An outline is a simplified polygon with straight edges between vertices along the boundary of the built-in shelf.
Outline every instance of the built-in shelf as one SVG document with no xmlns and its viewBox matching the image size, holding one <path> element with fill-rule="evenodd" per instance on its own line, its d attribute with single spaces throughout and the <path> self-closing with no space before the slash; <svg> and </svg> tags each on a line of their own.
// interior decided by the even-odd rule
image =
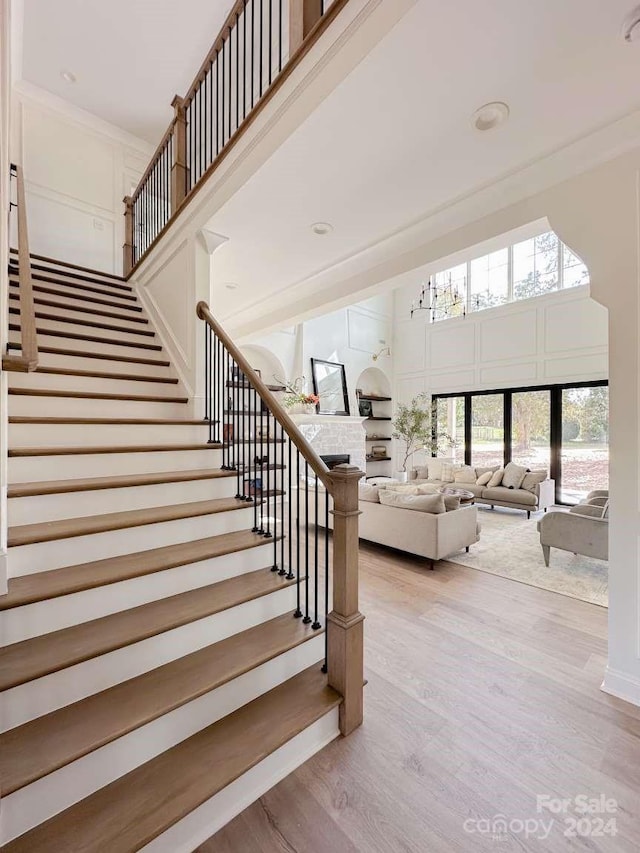
<svg viewBox="0 0 640 853">
<path fill-rule="evenodd" d="M 391 441 L 391 437 L 389 436 L 371 436 L 367 435 L 365 439 L 367 441 L 375 442 L 382 441 Z"/>
<path fill-rule="evenodd" d="M 390 421 L 393 419 L 389 416 L 370 416 L 366 418 L 366 420 L 371 421 Z"/>
<path fill-rule="evenodd" d="M 391 402 L 392 398 L 391 397 L 371 395 L 360 395 L 358 399 L 370 401 L 375 402 L 375 401 L 380 402 Z"/>
<path fill-rule="evenodd" d="M 387 456 L 383 457 L 379 457 L 371 455 L 368 454 L 366 457 L 366 461 L 371 462 L 384 462 L 391 461 L 391 457 Z"/>
</svg>

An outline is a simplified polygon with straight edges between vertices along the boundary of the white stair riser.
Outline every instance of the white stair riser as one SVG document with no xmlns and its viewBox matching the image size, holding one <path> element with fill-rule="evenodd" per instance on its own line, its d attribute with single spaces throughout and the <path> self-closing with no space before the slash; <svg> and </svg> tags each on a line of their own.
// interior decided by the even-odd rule
<svg viewBox="0 0 640 853">
<path fill-rule="evenodd" d="M 142 348 L 133 346 L 107 343 L 100 341 L 71 338 L 65 336 L 49 335 L 45 331 L 38 334 L 38 342 L 40 346 L 83 352 L 93 352 L 104 355 L 126 356 L 153 359 L 168 360 L 162 350 Z M 103 330 L 99 333 L 95 330 L 86 330 L 86 334 L 94 338 L 112 339 L 107 330 Z M 20 332 L 11 330 L 9 334 L 9 342 L 14 343 L 20 343 Z M 79 326 L 72 332 L 76 334 L 83 334 L 83 328 Z M 155 345 L 161 344 L 157 339 L 144 341 Z M 73 330 L 69 327 L 65 327 L 65 333 L 69 333 Z M 42 328 L 41 323 L 38 328 Z"/>
<path fill-rule="evenodd" d="M 8 645 L 138 606 L 250 572 L 270 567 L 274 559 L 273 546 L 266 542 L 262 546 L 115 583 L 1 612 L 0 639 L 2 645 Z"/>
<path fill-rule="evenodd" d="M 323 637 L 319 636 L 267 662 L 175 710 L 141 727 L 10 795 L 3 798 L 3 829 L 0 843 L 5 843 L 89 795 L 238 709 L 320 661 L 323 655 Z"/>
<path fill-rule="evenodd" d="M 35 294 L 36 300 L 42 298 L 58 303 L 57 305 L 43 304 L 36 301 L 35 308 L 36 314 L 56 316 L 61 321 L 71 320 L 89 323 L 102 323 L 119 326 L 132 331 L 139 330 L 153 331 L 153 327 L 149 323 L 137 322 L 135 318 L 141 319 L 139 312 L 125 312 L 106 306 L 76 300 L 75 304 L 71 303 L 64 304 L 62 300 L 47 295 Z M 16 300 L 11 300 L 10 308 L 18 307 Z M 57 322 L 40 317 L 40 322 Z M 96 313 L 101 310 L 109 311 L 108 315 Z M 13 317 L 20 316 L 12 313 Z"/>
<path fill-rule="evenodd" d="M 41 495 L 19 498 L 8 498 L 8 514 L 9 526 L 19 525 L 139 509 L 203 500 L 235 496 L 237 489 L 236 479 L 227 477 L 171 483 L 161 483 L 156 485 Z"/>
<path fill-rule="evenodd" d="M 39 352 L 39 363 L 42 367 L 65 368 L 91 371 L 110 372 L 121 374 L 125 373 L 150 376 L 167 377 L 175 376 L 170 366 L 143 364 L 116 360 L 111 358 L 107 359 Z M 76 351 L 85 352 L 90 351 L 76 347 Z M 154 353 L 150 352 L 150 357 L 154 358 Z M 138 353 L 141 357 L 145 357 L 144 353 Z"/>
<path fill-rule="evenodd" d="M 156 418 L 188 418 L 192 415 L 190 406 L 185 403 L 121 400 L 67 397 L 52 397 L 25 395 L 9 395 L 9 415 L 61 417 Z"/>
<path fill-rule="evenodd" d="M 126 298 L 135 295 L 131 292 L 113 288 L 110 284 L 74 281 L 62 276 L 49 274 L 51 273 L 37 271 L 34 275 L 55 278 L 55 281 L 32 277 L 34 287 L 55 290 L 56 294 L 46 293 L 35 291 L 38 295 L 48 299 L 58 299 L 57 294 L 70 296 L 81 301 L 85 295 L 111 300 L 119 305 L 130 305 L 141 304 L 136 300 Z M 9 279 L 13 283 L 18 282 L 18 276 L 11 274 Z M 18 292 L 18 288 L 12 287 L 12 292 Z"/>
<path fill-rule="evenodd" d="M 53 374 L 32 374 L 14 372 L 9 379 L 9 388 L 32 388 L 36 386 L 40 389 L 50 389 L 64 391 L 105 393 L 114 394 L 174 397 L 185 395 L 178 383 L 159 383 L 142 380 L 113 379 L 109 378 Z"/>
<path fill-rule="evenodd" d="M 8 461 L 9 483 L 19 483 L 65 479 L 74 479 L 132 474 L 165 472 L 207 468 L 220 468 L 223 451 L 212 447 L 211 449 L 111 453 L 97 454 L 79 454 L 60 456 L 11 457 Z"/>
<path fill-rule="evenodd" d="M 140 849 L 140 853 L 191 853 L 224 826 L 283 779 L 339 736 L 339 711 L 336 707 L 263 760 L 147 845 Z"/>
<path fill-rule="evenodd" d="M 287 587 L 275 592 L 142 641 L 47 675 L 5 691 L 0 696 L 0 718 L 4 731 L 146 672 L 295 609 L 295 587 Z"/>
<path fill-rule="evenodd" d="M 108 272 L 103 274 L 85 270 L 76 270 L 68 265 L 52 259 L 33 259 L 32 263 L 37 265 L 38 269 L 32 269 L 33 273 L 46 275 L 53 274 L 60 275 L 66 279 L 73 280 L 77 278 L 80 282 L 83 277 L 106 282 L 115 287 L 120 286 L 129 287 L 129 285 L 120 278 Z M 16 266 L 17 258 L 13 253 L 11 257 L 12 266 Z"/>
<path fill-rule="evenodd" d="M 91 326 L 37 317 L 36 318 L 37 329 L 44 334 L 48 331 L 56 331 L 65 334 L 87 334 L 93 337 L 99 337 L 134 344 L 158 344 L 156 335 L 133 334 L 133 331 L 119 331 L 120 324 L 116 321 L 110 322 L 104 318 L 107 325 L 117 327 L 113 329 Z M 19 318 L 11 314 L 10 323 L 19 323 Z M 56 313 L 53 311 L 45 313 Z"/>
<path fill-rule="evenodd" d="M 209 430 L 207 424 L 82 424 L 43 424 L 39 423 L 29 424 L 9 424 L 9 448 L 28 447 L 57 447 L 155 445 L 174 444 L 207 443 Z"/>
<path fill-rule="evenodd" d="M 136 552 L 240 530 L 252 527 L 253 510 L 241 504 L 242 509 L 197 517 L 140 526 L 126 529 L 18 546 L 9 547 L 7 557 L 9 578 L 83 563 Z"/>
</svg>

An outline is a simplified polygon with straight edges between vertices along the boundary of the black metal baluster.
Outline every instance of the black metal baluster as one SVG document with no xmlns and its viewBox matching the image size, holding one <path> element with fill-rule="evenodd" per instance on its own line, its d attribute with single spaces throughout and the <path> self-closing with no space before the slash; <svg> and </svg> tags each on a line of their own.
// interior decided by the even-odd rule
<svg viewBox="0 0 640 853">
<path fill-rule="evenodd" d="M 258 517 L 258 491 L 257 486 L 258 454 L 258 407 L 260 399 L 254 389 L 253 396 L 253 433 L 254 437 L 253 448 L 253 453 L 251 457 L 251 479 L 253 483 L 254 515 L 254 524 L 252 530 L 255 534 L 259 532 Z"/>
<path fill-rule="evenodd" d="M 300 578 L 300 451 L 296 448 L 296 610 L 293 617 L 299 618 L 303 616 L 301 609 Z"/>
<path fill-rule="evenodd" d="M 283 426 L 280 425 L 281 451 L 280 488 L 280 529 L 279 533 L 280 537 L 280 569 L 279 574 L 284 577 L 287 572 L 285 565 L 285 470 L 286 466 L 285 461 L 285 446 L 287 442 L 287 436 Z"/>
<path fill-rule="evenodd" d="M 251 79 L 251 100 L 250 109 L 253 109 L 254 101 L 254 86 L 255 72 L 254 68 L 255 40 L 255 0 L 252 0 L 251 5 Z"/>
<path fill-rule="evenodd" d="M 329 492 L 325 488 L 325 546 L 324 550 L 325 562 L 325 607 L 324 611 L 325 617 L 325 661 L 321 671 L 327 673 L 328 642 L 327 619 L 329 611 L 329 574 L 330 570 L 329 561 Z"/>
<path fill-rule="evenodd" d="M 243 71 L 243 84 L 242 88 L 243 96 L 243 107 L 242 111 L 243 117 L 243 122 L 246 115 L 246 107 L 247 93 L 246 84 L 247 62 L 247 46 L 246 29 L 247 7 L 247 0 L 244 0 L 243 7 Z"/>
<path fill-rule="evenodd" d="M 210 325 L 204 320 L 205 348 L 205 405 L 204 420 L 209 424 L 208 433 L 208 441 L 211 442 L 211 429 L 210 400 L 210 379 L 209 375 L 210 369 L 210 355 L 209 351 L 210 341 Z"/>
<path fill-rule="evenodd" d="M 266 480 L 267 484 L 266 493 L 267 498 L 266 505 L 266 526 L 265 537 L 271 538 L 271 518 L 270 513 L 271 491 L 271 473 L 273 465 L 272 444 L 275 451 L 275 444 L 271 438 L 271 414 L 269 410 L 266 411 L 266 443 L 267 463 Z"/>
<path fill-rule="evenodd" d="M 239 70 L 239 19 L 239 14 L 236 12 L 236 23 L 235 27 L 236 35 L 236 103 L 236 131 L 239 126 L 239 83 L 240 79 Z"/>
<path fill-rule="evenodd" d="M 264 526 L 264 499 L 265 495 L 264 460 L 264 439 L 265 435 L 264 418 L 264 407 L 261 400 L 260 407 L 260 453 L 259 457 L 260 483 L 260 499 L 261 497 L 260 510 L 259 531 L 262 535 L 265 533 Z"/>
<path fill-rule="evenodd" d="M 312 621 L 309 615 L 309 585 L 310 581 L 309 562 L 309 481 L 308 483 L 309 471 L 308 463 L 305 459 L 305 467 L 304 471 L 305 477 L 304 481 L 305 499 L 305 615 L 303 620 L 304 624 L 308 624 Z"/>
<path fill-rule="evenodd" d="M 268 70 L 268 77 L 269 85 L 271 85 L 272 79 L 272 8 L 272 0 L 269 0 L 268 13 L 268 34 L 269 38 L 268 47 L 268 61 L 269 65 Z"/>
<path fill-rule="evenodd" d="M 282 55 L 283 33 L 283 21 L 282 4 L 282 0 L 278 0 L 279 10 L 279 44 L 278 48 L 279 52 L 279 60 L 278 71 L 281 72 L 282 68 Z"/>
<path fill-rule="evenodd" d="M 262 87 L 263 75 L 263 36 L 264 32 L 263 23 L 263 4 L 264 0 L 259 0 L 260 4 L 260 8 L 259 25 L 260 29 L 259 38 L 259 84 L 258 97 L 261 98 L 263 91 Z"/>
<path fill-rule="evenodd" d="M 273 494 L 270 501 L 270 510 L 268 516 L 270 520 L 268 524 L 271 533 L 273 548 L 273 556 L 272 571 L 277 572 L 279 568 L 277 556 L 278 556 L 277 517 L 277 490 L 279 464 L 278 443 L 278 422 L 273 418 L 272 438 L 273 444 L 273 474 L 271 480 L 271 490 Z"/>
<path fill-rule="evenodd" d="M 312 625 L 312 629 L 317 630 L 322 626 L 318 618 L 319 612 L 319 530 L 318 522 L 319 520 L 319 508 L 318 504 L 319 498 L 318 478 L 316 474 L 314 486 L 314 621 Z"/>
<path fill-rule="evenodd" d="M 293 500 L 292 497 L 292 443 L 290 439 L 287 440 L 288 450 L 288 513 L 288 522 L 286 532 L 288 543 L 288 571 L 285 577 L 289 580 L 293 580 L 294 576 L 292 569 L 292 548 L 293 538 L 292 515 Z M 285 533 L 284 526 L 284 514 L 283 517 L 283 538 Z M 283 548 L 284 546 L 284 537 L 283 539 Z M 284 557 L 283 559 L 283 568 L 284 566 Z"/>
<path fill-rule="evenodd" d="M 229 47 L 228 52 L 228 76 L 227 80 L 228 84 L 228 139 L 230 139 L 232 134 L 232 58 L 232 34 L 230 30 L 228 40 Z"/>
</svg>

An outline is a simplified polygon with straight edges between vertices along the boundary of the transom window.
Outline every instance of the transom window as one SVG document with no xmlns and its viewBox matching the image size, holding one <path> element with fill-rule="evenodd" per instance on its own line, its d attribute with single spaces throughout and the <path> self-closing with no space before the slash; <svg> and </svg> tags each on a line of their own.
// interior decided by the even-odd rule
<svg viewBox="0 0 640 853">
<path fill-rule="evenodd" d="M 589 275 L 586 265 L 553 232 L 549 231 L 436 273 L 434 277 L 436 288 L 440 289 L 451 284 L 459 296 L 459 310 L 443 314 L 433 313 L 433 322 L 462 314 L 465 304 L 467 312 L 486 309 L 514 301 L 538 296 L 555 291 L 589 283 Z"/>
</svg>

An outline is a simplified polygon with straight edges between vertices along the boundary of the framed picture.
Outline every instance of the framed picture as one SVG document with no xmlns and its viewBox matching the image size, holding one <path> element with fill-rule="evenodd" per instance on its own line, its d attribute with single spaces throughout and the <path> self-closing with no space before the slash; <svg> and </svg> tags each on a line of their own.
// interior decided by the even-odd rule
<svg viewBox="0 0 640 853">
<path fill-rule="evenodd" d="M 359 412 L 360 416 L 365 417 L 372 417 L 373 411 L 372 406 L 372 402 L 369 400 L 365 400 L 359 399 L 358 403 L 359 407 Z"/>
<path fill-rule="evenodd" d="M 349 416 L 350 412 L 346 380 L 345 368 L 343 364 L 312 358 L 311 363 L 314 394 L 318 396 L 319 400 L 317 407 L 318 414 L 323 414 Z"/>
</svg>

